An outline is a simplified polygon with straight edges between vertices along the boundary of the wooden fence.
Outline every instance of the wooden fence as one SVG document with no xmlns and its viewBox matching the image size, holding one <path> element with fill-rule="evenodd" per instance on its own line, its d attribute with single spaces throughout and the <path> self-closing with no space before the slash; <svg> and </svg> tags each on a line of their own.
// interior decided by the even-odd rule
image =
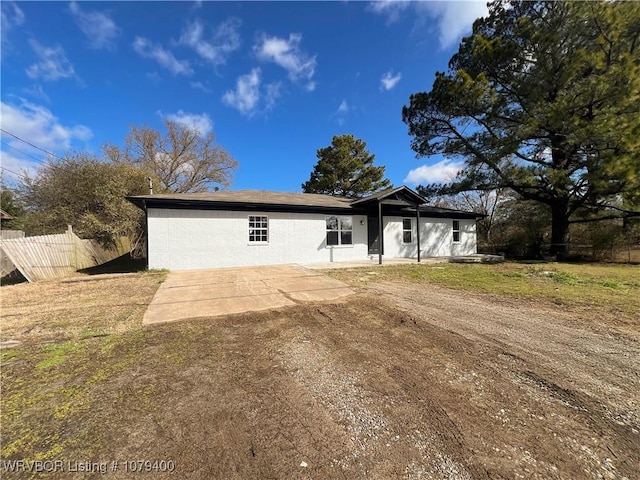
<svg viewBox="0 0 640 480">
<path fill-rule="evenodd" d="M 77 237 L 69 226 L 68 232 L 61 234 L 8 239 L 2 239 L 0 245 L 0 253 L 2 257 L 2 276 L 6 275 L 15 268 L 30 282 L 67 276 L 80 269 L 96 266 L 111 260 L 129 251 L 129 241 L 125 238 L 118 240 L 116 249 L 106 250 L 93 240 L 84 240 Z M 5 271 L 8 267 L 12 270 Z M 12 264 L 11 268 L 8 261 Z"/>
<path fill-rule="evenodd" d="M 4 229 L 0 230 L 0 239 L 7 239 L 22 238 L 26 237 L 24 231 L 18 230 L 9 230 Z"/>
</svg>

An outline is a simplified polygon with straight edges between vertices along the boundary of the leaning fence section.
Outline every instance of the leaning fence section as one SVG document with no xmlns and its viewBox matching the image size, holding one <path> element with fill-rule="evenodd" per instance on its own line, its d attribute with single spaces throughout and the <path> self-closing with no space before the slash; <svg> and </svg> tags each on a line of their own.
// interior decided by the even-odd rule
<svg viewBox="0 0 640 480">
<path fill-rule="evenodd" d="M 48 235 L 8 239 L 1 240 L 0 247 L 2 258 L 2 276 L 7 275 L 14 267 L 30 282 L 62 277 L 70 275 L 79 269 L 92 267 L 109 261 L 128 251 L 128 242 L 124 239 L 118 242 L 115 249 L 103 249 L 94 240 L 84 240 L 77 237 L 71 229 L 62 234 Z M 8 273 L 4 271 L 10 269 Z"/>
</svg>

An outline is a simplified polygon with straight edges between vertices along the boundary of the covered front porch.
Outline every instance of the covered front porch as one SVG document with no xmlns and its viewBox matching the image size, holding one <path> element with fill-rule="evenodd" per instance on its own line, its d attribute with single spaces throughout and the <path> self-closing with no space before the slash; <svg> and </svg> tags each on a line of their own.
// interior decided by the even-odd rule
<svg viewBox="0 0 640 480">
<path fill-rule="evenodd" d="M 415 260 L 407 258 L 384 259 L 387 263 L 392 260 L 397 260 L 403 263 L 421 261 L 420 220 L 420 206 L 426 204 L 426 199 L 406 186 L 383 191 L 355 201 L 352 205 L 365 211 L 367 216 L 368 252 L 370 260 L 375 255 L 378 264 L 382 265 L 385 247 L 384 228 L 384 216 L 398 216 L 415 218 L 416 226 L 417 255 Z"/>
</svg>

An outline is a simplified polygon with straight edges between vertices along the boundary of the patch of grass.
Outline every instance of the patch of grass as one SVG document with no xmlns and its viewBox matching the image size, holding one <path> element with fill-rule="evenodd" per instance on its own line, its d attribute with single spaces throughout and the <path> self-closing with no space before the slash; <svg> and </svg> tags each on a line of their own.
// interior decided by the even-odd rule
<svg viewBox="0 0 640 480">
<path fill-rule="evenodd" d="M 577 305 L 612 312 L 637 323 L 640 310 L 640 267 L 631 265 L 551 263 L 538 262 L 532 263 L 507 262 L 500 264 L 461 264 L 453 263 L 389 265 L 373 269 L 369 268 L 327 270 L 326 273 L 353 286 L 364 285 L 369 282 L 388 281 L 407 281 L 439 285 L 450 288 L 490 294 L 506 295 L 547 300 L 557 304 Z"/>
<path fill-rule="evenodd" d="M 12 348 L 13 358 L 23 361 L 3 367 L 1 374 L 3 389 L 2 407 L 0 414 L 3 430 L 3 441 L 0 452 L 3 459 L 46 460 L 57 460 L 63 452 L 70 458 L 77 452 L 78 458 L 91 457 L 93 444 L 88 434 L 98 421 L 93 411 L 94 406 L 100 402 L 105 392 L 105 385 L 112 379 L 138 363 L 143 353 L 144 331 L 138 332 L 42 346 L 24 346 Z M 101 348 L 107 344 L 110 348 Z"/>
<path fill-rule="evenodd" d="M 558 283 L 569 285 L 575 285 L 577 280 L 575 276 L 565 271 L 555 271 L 551 273 L 551 278 Z"/>
<path fill-rule="evenodd" d="M 58 344 L 47 345 L 45 348 L 47 355 L 45 359 L 36 364 L 36 369 L 41 370 L 45 370 L 62 364 L 68 356 L 70 354 L 82 348 L 81 343 L 71 341 Z"/>
<path fill-rule="evenodd" d="M 3 327 L 0 333 L 0 341 L 9 340 L 34 341 L 39 342 L 50 340 L 60 341 L 70 339 L 79 340 L 84 338 L 126 332 L 139 327 L 145 310 L 159 286 L 166 278 L 167 272 L 146 271 L 137 273 L 115 276 L 83 276 L 48 282 L 31 283 L 2 287 L 2 301 Z"/>
<path fill-rule="evenodd" d="M 127 421 L 152 415 L 163 401 L 161 397 L 171 390 L 168 384 L 157 379 L 171 378 L 182 379 L 185 367 L 204 353 L 214 363 L 218 339 L 208 331 L 205 323 L 185 324 L 153 328 L 136 328 L 123 333 L 45 345 L 27 344 L 13 348 L 4 356 L 12 360 L 0 370 L 0 380 L 3 386 L 2 407 L 0 414 L 3 441 L 0 447 L 0 457 L 7 460 L 73 460 L 77 458 L 96 458 L 110 451 L 113 441 L 110 431 L 113 424 L 126 431 Z"/>
<path fill-rule="evenodd" d="M 17 357 L 17 355 L 16 351 L 12 348 L 8 349 L 4 349 L 0 350 L 0 364 L 8 361 Z"/>
<path fill-rule="evenodd" d="M 141 319 L 156 290 L 166 277 L 167 272 L 144 271 L 139 273 L 114 276 L 81 276 L 64 280 L 2 287 L 3 326 L 0 339 L 24 341 L 23 345 L 0 351 L 2 366 L 0 373 L 3 390 L 0 417 L 3 438 L 0 455 L 3 459 L 38 460 L 56 460 L 63 453 L 69 458 L 92 458 L 95 441 L 90 435 L 108 423 L 108 419 L 96 416 L 95 409 L 109 389 L 106 385 L 140 362 L 147 331 L 142 328 Z"/>
</svg>

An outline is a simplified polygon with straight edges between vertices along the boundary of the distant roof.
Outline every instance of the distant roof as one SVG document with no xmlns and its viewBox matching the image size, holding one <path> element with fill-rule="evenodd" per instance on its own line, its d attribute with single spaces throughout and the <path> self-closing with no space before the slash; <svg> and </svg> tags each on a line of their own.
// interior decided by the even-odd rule
<svg viewBox="0 0 640 480">
<path fill-rule="evenodd" d="M 3 210 L 0 210 L 0 219 L 3 220 L 9 220 L 14 218 L 9 214 Z"/>
</svg>

